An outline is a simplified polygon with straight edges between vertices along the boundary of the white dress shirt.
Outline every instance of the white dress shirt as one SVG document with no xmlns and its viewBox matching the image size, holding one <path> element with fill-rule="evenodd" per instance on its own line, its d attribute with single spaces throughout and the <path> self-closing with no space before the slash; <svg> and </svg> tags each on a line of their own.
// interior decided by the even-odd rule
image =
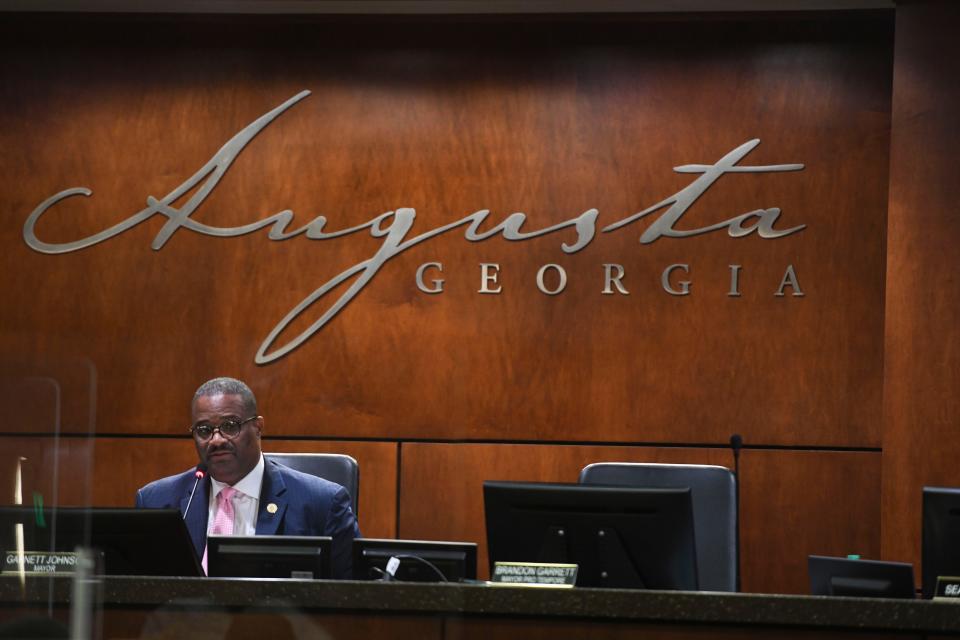
<svg viewBox="0 0 960 640">
<path fill-rule="evenodd" d="M 265 466 L 264 458 L 261 454 L 258 464 L 243 478 L 232 486 L 238 492 L 233 496 L 234 514 L 233 535 L 241 535 L 250 536 L 255 535 L 262 482 Z M 218 481 L 211 476 L 211 489 L 209 497 L 207 534 L 211 533 L 216 512 L 217 496 L 223 488 L 230 485 Z"/>
</svg>

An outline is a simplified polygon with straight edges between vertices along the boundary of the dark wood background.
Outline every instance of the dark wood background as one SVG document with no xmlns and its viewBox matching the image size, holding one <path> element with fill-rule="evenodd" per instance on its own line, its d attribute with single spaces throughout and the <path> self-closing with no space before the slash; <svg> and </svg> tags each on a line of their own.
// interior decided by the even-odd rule
<svg viewBox="0 0 960 640">
<path fill-rule="evenodd" d="M 361 528 L 369 536 L 484 540 L 480 486 L 484 479 L 575 480 L 582 465 L 602 460 L 732 463 L 725 444 L 732 432 L 744 435 L 744 588 L 759 591 L 805 592 L 808 552 L 910 559 L 917 531 L 902 546 L 888 541 L 904 525 L 896 511 L 919 495 L 920 448 L 901 471 L 890 471 L 887 443 L 907 440 L 915 422 L 895 400 L 952 365 L 950 351 L 884 362 L 913 343 L 908 330 L 890 320 L 924 324 L 940 307 L 914 308 L 903 296 L 928 290 L 913 266 L 929 235 L 910 236 L 919 144 L 890 128 L 924 101 L 906 94 L 914 53 L 895 44 L 893 12 L 478 19 L 87 17 L 79 25 L 57 16 L 20 16 L 6 22 L 0 78 L 0 262 L 4 307 L 0 343 L 0 394 L 5 411 L 0 468 L 8 470 L 24 455 L 25 486 L 63 504 L 129 504 L 138 485 L 192 465 L 194 454 L 185 433 L 192 390 L 215 374 L 242 377 L 256 390 L 266 421 L 267 451 L 345 451 L 361 461 Z M 313 92 L 254 139 L 193 218 L 218 227 L 246 224 L 288 208 L 297 213 L 295 228 L 323 213 L 333 231 L 402 207 L 417 209 L 416 234 L 488 208 L 494 224 L 516 210 L 529 214 L 528 229 L 541 229 L 597 207 L 603 226 L 660 202 L 693 180 L 672 166 L 713 162 L 750 138 L 762 142 L 741 164 L 805 163 L 803 172 L 726 175 L 698 200 L 676 227 L 699 228 L 758 208 L 781 207 L 780 229 L 805 224 L 806 230 L 782 239 L 730 238 L 723 232 L 639 245 L 646 220 L 598 237 L 577 255 L 561 252 L 570 230 L 525 242 L 466 242 L 460 229 L 395 257 L 338 317 L 299 349 L 269 366 L 254 365 L 256 348 L 289 309 L 338 272 L 373 255 L 380 241 L 360 234 L 337 240 L 271 242 L 265 232 L 221 240 L 180 229 L 161 251 L 150 250 L 159 217 L 89 249 L 61 255 L 36 254 L 22 240 L 23 221 L 42 200 L 68 187 L 89 186 L 93 197 L 65 201 L 42 218 L 37 235 L 51 243 L 75 240 L 121 221 L 186 180 L 238 130 L 304 88 Z M 660 272 L 672 263 L 690 263 L 693 294 L 674 298 L 659 287 Z M 562 264 L 570 277 L 566 292 L 552 298 L 535 289 L 536 271 L 546 263 Z M 416 290 L 413 272 L 426 261 L 443 262 L 446 291 L 431 297 Z M 602 263 L 623 263 L 630 296 L 602 296 Z M 501 295 L 478 295 L 481 262 L 500 263 Z M 773 296 L 789 264 L 796 268 L 805 297 Z M 947 272 L 949 233 L 941 251 L 922 257 L 930 272 Z M 945 138 L 932 162 L 943 168 L 955 127 L 940 119 Z M 729 264 L 741 264 L 741 298 L 728 298 Z M 946 307 L 955 311 L 956 285 L 944 274 Z M 937 194 L 949 228 L 947 188 Z M 892 297 L 891 277 L 904 279 Z"/>
<path fill-rule="evenodd" d="M 960 48 L 956 36 L 960 18 L 960 7 L 951 2 L 916 3 L 898 9 L 889 206 L 884 398 L 882 545 L 884 556 L 920 561 L 922 486 L 960 486 L 957 461 L 960 456 L 960 343 L 957 329 L 960 324 L 960 288 L 957 277 L 957 246 L 960 241 L 960 183 L 950 162 L 960 141 L 960 89 L 955 79 L 960 76 Z"/>
</svg>

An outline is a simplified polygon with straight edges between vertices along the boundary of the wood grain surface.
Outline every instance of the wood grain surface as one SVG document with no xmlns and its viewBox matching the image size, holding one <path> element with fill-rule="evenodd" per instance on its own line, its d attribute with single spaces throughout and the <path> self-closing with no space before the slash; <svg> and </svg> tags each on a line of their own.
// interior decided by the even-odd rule
<svg viewBox="0 0 960 640">
<path fill-rule="evenodd" d="M 960 241 L 960 186 L 953 163 L 960 140 L 960 88 L 956 82 L 960 69 L 960 46 L 955 35 L 960 27 L 960 11 L 954 3 L 917 2 L 898 8 L 889 212 L 884 395 L 883 550 L 886 557 L 920 563 L 922 486 L 960 486 L 958 473 L 960 408 L 960 343 L 957 329 L 960 324 L 960 289 L 957 284 L 957 246 Z"/>
<path fill-rule="evenodd" d="M 743 590 L 757 592 L 808 593 L 807 555 L 844 555 L 855 552 L 874 559 L 880 554 L 880 453 L 813 452 L 746 450 L 741 457 L 742 543 Z M 402 445 L 399 536 L 403 538 L 476 541 L 480 543 L 479 574 L 488 575 L 482 488 L 483 480 L 575 482 L 582 467 L 594 462 L 651 462 L 732 465 L 731 454 L 724 449 L 533 445 L 428 444 L 412 443 Z"/>
<path fill-rule="evenodd" d="M 6 362 L 28 362 L 34 356 L 86 359 L 96 373 L 96 427 L 99 433 L 178 434 L 185 399 L 207 378 L 227 373 L 247 380 L 290 436 L 625 442 L 721 443 L 736 429 L 751 443 L 879 447 L 883 325 L 883 291 L 892 33 L 887 17 L 860 17 L 771 16 L 713 21 L 679 20 L 396 23 L 358 20 L 254 21 L 88 18 L 82 29 L 36 15 L 7 21 L 0 84 L 0 266 L 5 304 L 0 346 Z M 725 231 L 639 244 L 651 217 L 596 237 L 585 249 L 568 256 L 560 248 L 576 236 L 571 229 L 520 242 L 466 242 L 460 228 L 417 245 L 390 260 L 338 316 L 299 348 L 269 366 L 254 365 L 256 350 L 285 314 L 338 273 L 373 256 L 383 242 L 364 231 L 336 239 L 270 241 L 266 231 L 220 239 L 180 228 L 159 251 L 150 248 L 163 222 L 158 215 L 115 237 L 77 252 L 46 256 L 25 245 L 22 228 L 29 213 L 52 194 L 81 185 L 94 193 L 58 203 L 39 219 L 35 233 L 48 244 L 75 241 L 121 222 L 184 183 L 233 135 L 304 88 L 313 92 L 253 138 L 191 219 L 217 228 L 250 224 L 287 209 L 296 213 L 294 229 L 327 215 L 329 232 L 361 224 L 401 206 L 417 210 L 411 237 L 487 208 L 490 229 L 515 211 L 528 214 L 527 232 L 560 224 L 596 207 L 602 227 L 657 204 L 690 184 L 696 174 L 674 172 L 673 166 L 713 163 L 750 139 L 762 141 L 740 165 L 803 163 L 803 171 L 724 175 L 691 206 L 675 228 L 696 230 L 760 208 L 782 208 L 776 228 L 806 227 L 784 238 L 730 237 Z M 568 274 L 567 288 L 554 297 L 537 290 L 536 273 L 545 264 L 560 264 Z M 442 262 L 445 292 L 428 296 L 414 285 L 418 264 Z M 661 288 L 662 271 L 676 263 L 689 264 L 690 296 L 672 296 Z M 333 303 L 329 296 L 314 304 L 280 335 L 276 348 L 293 339 Z M 602 295 L 606 263 L 623 264 L 626 294 Z M 480 263 L 499 263 L 500 295 L 480 294 Z M 805 296 L 774 296 L 791 264 Z M 741 265 L 739 297 L 729 297 L 731 264 Z M 84 431 L 87 424 L 64 421 L 65 430 Z"/>
<path fill-rule="evenodd" d="M 890 153 L 894 31 L 891 12 L 617 17 L 434 19 L 19 15 L 0 23 L 0 314 L 0 472 L 8 478 L 22 450 L 30 486 L 63 504 L 130 505 L 136 487 L 194 464 L 184 431 L 193 390 L 207 378 L 230 374 L 250 383 L 268 420 L 268 450 L 343 452 L 361 461 L 361 523 L 365 536 L 484 539 L 479 484 L 484 479 L 574 480 L 581 465 L 604 459 L 729 463 L 724 444 L 733 432 L 757 448 L 744 453 L 744 588 L 759 591 L 805 592 L 807 552 L 880 554 L 880 447 L 884 447 L 884 555 L 899 560 L 913 544 L 919 478 L 949 481 L 950 424 L 955 421 L 952 335 L 957 308 L 950 272 L 957 191 L 945 181 L 956 136 L 956 90 L 938 76 L 915 75 L 915 60 L 932 69 L 919 28 L 905 22 L 905 49 L 898 47 L 893 158 Z M 408 239 L 487 209 L 489 230 L 517 211 L 528 215 L 525 233 L 564 224 L 595 207 L 600 229 L 672 197 L 696 178 L 673 167 L 713 163 L 752 138 L 761 142 L 740 165 L 804 164 L 803 171 L 726 174 L 697 199 L 674 228 L 690 232 L 759 209 L 781 209 L 775 229 L 805 228 L 783 238 L 731 237 L 725 231 L 639 243 L 663 209 L 567 254 L 560 246 L 577 238 L 572 227 L 525 241 L 467 241 L 461 226 L 392 256 L 334 320 L 286 356 L 263 366 L 253 363 L 256 351 L 289 311 L 337 274 L 374 256 L 385 242 L 365 228 L 339 238 L 270 240 L 267 228 L 239 237 L 213 237 L 180 227 L 161 248 L 151 249 L 166 220 L 161 214 L 80 251 L 50 255 L 28 248 L 23 233 L 30 211 L 61 190 L 86 186 L 93 195 L 66 199 L 41 216 L 35 232 L 44 243 L 72 242 L 115 226 L 185 183 L 238 131 L 304 89 L 312 92 L 252 139 L 190 219 L 213 228 L 239 227 L 291 210 L 291 231 L 325 215 L 327 233 L 359 226 L 401 207 L 417 211 Z M 344 284 L 310 306 L 278 335 L 275 348 L 296 338 L 347 290 Z M 551 263 L 566 269 L 567 289 L 552 297 L 537 289 L 537 271 Z M 414 273 L 425 262 L 442 262 L 443 294 L 418 291 Z M 627 295 L 603 295 L 604 264 L 622 264 Z M 660 284 L 665 267 L 687 264 L 670 282 L 692 281 L 689 296 L 670 296 Z M 499 294 L 481 294 L 481 263 L 498 264 Z M 775 296 L 788 266 L 794 267 L 803 296 Z M 47 433 L 96 434 L 96 439 L 61 438 L 55 456 Z M 730 296 L 730 265 L 739 265 L 740 296 Z M 168 205 L 184 208 L 197 188 Z"/>
</svg>

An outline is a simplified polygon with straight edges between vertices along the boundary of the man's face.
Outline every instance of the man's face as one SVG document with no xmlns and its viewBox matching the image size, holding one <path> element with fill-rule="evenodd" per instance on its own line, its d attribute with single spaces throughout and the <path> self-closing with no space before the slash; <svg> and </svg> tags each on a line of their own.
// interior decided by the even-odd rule
<svg viewBox="0 0 960 640">
<path fill-rule="evenodd" d="M 257 417 L 243 425 L 238 435 L 232 439 L 222 435 L 219 430 L 215 431 L 210 439 L 202 441 L 195 436 L 194 440 L 200 460 L 207 463 L 209 474 L 218 481 L 233 485 L 241 479 L 255 467 L 261 455 L 260 436 L 263 425 L 263 417 Z M 244 414 L 242 397 L 238 395 L 200 396 L 193 405 L 193 425 L 206 424 L 215 427 L 228 420 L 241 422 L 254 416 Z"/>
</svg>

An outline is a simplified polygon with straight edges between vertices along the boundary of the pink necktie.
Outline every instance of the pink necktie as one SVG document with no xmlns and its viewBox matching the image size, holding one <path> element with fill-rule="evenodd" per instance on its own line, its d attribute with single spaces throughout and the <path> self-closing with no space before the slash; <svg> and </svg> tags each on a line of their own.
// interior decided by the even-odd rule
<svg viewBox="0 0 960 640">
<path fill-rule="evenodd" d="M 232 487 L 226 486 L 218 494 L 216 498 L 217 506 L 214 516 L 213 527 L 209 533 L 219 535 L 232 535 L 234 527 L 234 507 L 232 501 L 233 496 L 238 492 Z M 205 573 L 207 573 L 207 548 L 205 548 L 202 564 Z"/>
<path fill-rule="evenodd" d="M 214 517 L 213 527 L 210 533 L 221 535 L 232 535 L 234 524 L 234 507 L 232 501 L 233 496 L 237 493 L 237 490 L 228 486 L 223 488 L 217 496 L 217 508 Z"/>
</svg>

